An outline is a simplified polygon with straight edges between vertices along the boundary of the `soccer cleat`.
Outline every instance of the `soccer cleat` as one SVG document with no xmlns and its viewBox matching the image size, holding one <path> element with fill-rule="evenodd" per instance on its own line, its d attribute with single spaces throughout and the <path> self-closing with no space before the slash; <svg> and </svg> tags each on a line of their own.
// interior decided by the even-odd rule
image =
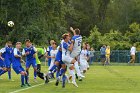
<svg viewBox="0 0 140 93">
<path fill-rule="evenodd" d="M 82 81 L 82 78 L 80 76 L 79 81 Z"/>
<path fill-rule="evenodd" d="M 28 83 L 26 83 L 26 86 L 30 87 L 31 85 Z"/>
<path fill-rule="evenodd" d="M 46 76 L 45 77 L 45 83 L 46 85 L 49 81 L 48 75 Z"/>
<path fill-rule="evenodd" d="M 25 87 L 25 84 L 22 84 L 21 87 Z"/>
<path fill-rule="evenodd" d="M 76 73 L 75 75 L 76 79 L 78 79 L 78 75 Z"/>
<path fill-rule="evenodd" d="M 80 76 L 81 78 L 85 78 L 85 76 L 81 74 Z"/>
<path fill-rule="evenodd" d="M 72 81 L 72 84 L 77 87 L 78 87 L 77 83 Z"/>
<path fill-rule="evenodd" d="M 55 85 L 58 86 L 60 78 L 59 76 L 56 81 Z"/>
</svg>

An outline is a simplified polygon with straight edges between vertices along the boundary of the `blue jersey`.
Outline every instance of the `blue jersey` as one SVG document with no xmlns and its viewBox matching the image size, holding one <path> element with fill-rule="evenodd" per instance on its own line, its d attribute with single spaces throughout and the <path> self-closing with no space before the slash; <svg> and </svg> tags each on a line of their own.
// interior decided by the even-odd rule
<svg viewBox="0 0 140 93">
<path fill-rule="evenodd" d="M 50 51 L 53 49 L 52 46 L 50 46 L 47 48 L 48 56 L 50 56 Z"/>
<path fill-rule="evenodd" d="M 12 59 L 13 55 L 13 48 L 11 47 L 5 47 L 5 59 Z"/>
<path fill-rule="evenodd" d="M 57 52 L 55 60 L 57 61 L 61 61 L 62 59 L 62 51 L 58 50 L 58 52 Z"/>
<path fill-rule="evenodd" d="M 26 55 L 26 61 L 33 60 L 35 59 L 34 55 L 36 52 L 36 51 L 35 47 L 32 46 L 28 48 L 27 47 L 23 49 L 22 54 L 23 56 L 26 52 L 30 52 L 28 53 L 30 54 Z"/>
<path fill-rule="evenodd" d="M 14 48 L 14 50 L 13 57 L 14 55 L 13 60 L 13 66 L 21 66 L 21 61 L 20 63 L 21 58 L 17 57 L 14 56 L 17 55 L 21 56 L 21 52 L 18 50 L 20 49 Z"/>
</svg>

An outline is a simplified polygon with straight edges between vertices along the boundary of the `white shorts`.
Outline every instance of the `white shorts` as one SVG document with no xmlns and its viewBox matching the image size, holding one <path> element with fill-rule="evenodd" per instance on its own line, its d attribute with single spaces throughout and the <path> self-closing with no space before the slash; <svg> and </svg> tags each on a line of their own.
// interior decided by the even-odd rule
<svg viewBox="0 0 140 93">
<path fill-rule="evenodd" d="M 87 70 L 87 61 L 85 60 L 80 60 L 80 69 L 81 71 L 86 70 Z"/>
<path fill-rule="evenodd" d="M 71 57 L 73 58 L 77 57 L 80 53 L 81 52 L 73 51 L 71 53 Z"/>
<path fill-rule="evenodd" d="M 50 66 L 49 66 L 48 70 L 50 70 L 53 66 L 55 62 L 54 60 L 51 60 Z"/>
<path fill-rule="evenodd" d="M 67 64 L 71 64 L 71 63 L 73 59 L 72 57 L 66 55 L 62 55 L 62 60 L 67 66 Z"/>
</svg>

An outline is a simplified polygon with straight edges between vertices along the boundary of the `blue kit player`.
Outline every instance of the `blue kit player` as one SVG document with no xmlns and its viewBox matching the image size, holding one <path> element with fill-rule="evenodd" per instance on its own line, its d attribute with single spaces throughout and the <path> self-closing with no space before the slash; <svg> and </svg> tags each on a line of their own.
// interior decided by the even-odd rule
<svg viewBox="0 0 140 93">
<path fill-rule="evenodd" d="M 11 67 L 13 55 L 13 51 L 12 42 L 10 41 L 9 40 L 6 44 L 5 48 L 2 48 L 1 51 L 0 56 L 1 54 L 1 60 L 3 60 L 4 64 L 5 62 L 6 71 L 8 71 L 8 76 L 10 81 L 11 79 Z M 5 73 L 5 72 L 4 70 L 1 74 L 0 72 L 1 75 Z M 3 57 L 3 55 L 4 55 L 4 56 Z"/>
<path fill-rule="evenodd" d="M 34 79 L 36 82 L 37 70 L 37 66 L 35 57 L 36 53 L 36 48 L 34 47 L 29 39 L 25 40 L 26 47 L 23 49 L 22 54 L 24 56 L 26 56 L 26 71 L 28 76 L 29 76 L 29 69 L 31 65 L 32 65 L 32 66 L 34 69 Z M 30 77 L 28 77 L 28 78 L 29 78 Z"/>
<path fill-rule="evenodd" d="M 22 55 L 20 51 L 22 43 L 21 42 L 17 42 L 16 44 L 16 48 L 14 48 L 14 54 L 13 52 L 14 57 L 13 55 L 13 61 L 12 65 L 13 69 L 17 74 L 21 74 L 21 87 L 24 87 L 26 83 L 27 86 L 30 86 L 28 82 L 28 79 L 27 74 L 23 67 L 21 66 L 21 62 L 25 62 L 22 60 Z M 25 82 L 24 84 L 24 80 L 25 78 Z"/>
</svg>

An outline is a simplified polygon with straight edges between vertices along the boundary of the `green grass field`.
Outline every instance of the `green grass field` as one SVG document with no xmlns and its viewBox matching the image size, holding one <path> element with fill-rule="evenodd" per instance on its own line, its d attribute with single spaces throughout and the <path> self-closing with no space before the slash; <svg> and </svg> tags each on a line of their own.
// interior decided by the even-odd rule
<svg viewBox="0 0 140 93">
<path fill-rule="evenodd" d="M 90 68 L 90 70 L 86 73 L 86 77 L 82 82 L 78 81 L 77 82 L 79 86 L 79 88 L 74 87 L 72 84 L 66 84 L 66 88 L 62 89 L 61 87 L 61 83 L 57 88 L 54 84 L 55 84 L 54 80 L 48 84 L 46 85 L 42 84 L 45 82 L 38 78 L 38 83 L 35 83 L 33 80 L 33 72 L 31 68 L 30 71 L 30 82 L 32 86 L 30 87 L 21 88 L 20 85 L 20 75 L 16 75 L 15 72 L 12 72 L 12 77 L 14 81 L 9 81 L 7 75 L 7 73 L 4 75 L 0 77 L 4 79 L 0 79 L 0 93 L 39 93 L 140 93 L 140 66 L 97 66 L 99 65 L 93 66 L 93 64 Z M 42 67 L 43 71 L 47 70 L 48 69 L 44 66 Z"/>
</svg>

